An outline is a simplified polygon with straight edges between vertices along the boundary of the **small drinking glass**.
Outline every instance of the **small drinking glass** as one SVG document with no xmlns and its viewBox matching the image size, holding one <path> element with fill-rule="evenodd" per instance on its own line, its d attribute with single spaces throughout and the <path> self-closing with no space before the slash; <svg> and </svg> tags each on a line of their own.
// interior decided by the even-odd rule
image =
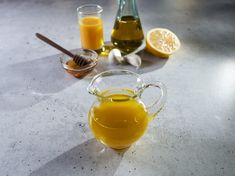
<svg viewBox="0 0 235 176">
<path fill-rule="evenodd" d="M 86 4 L 77 8 L 78 20 L 79 27 L 80 31 L 80 35 L 81 43 L 83 49 L 89 49 L 94 50 L 98 52 L 102 51 L 103 45 L 104 45 L 103 34 L 103 21 L 101 17 L 101 14 L 103 10 L 104 9 L 100 6 L 95 4 Z"/>
</svg>

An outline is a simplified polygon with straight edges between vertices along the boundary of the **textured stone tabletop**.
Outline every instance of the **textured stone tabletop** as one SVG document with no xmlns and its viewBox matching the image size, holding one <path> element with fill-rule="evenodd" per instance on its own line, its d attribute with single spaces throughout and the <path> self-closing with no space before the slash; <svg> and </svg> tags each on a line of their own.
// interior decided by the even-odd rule
<svg viewBox="0 0 235 176">
<path fill-rule="evenodd" d="M 101 57 L 97 67 L 91 75 L 79 80 L 65 72 L 61 67 L 59 60 L 60 53 L 54 49 L 35 38 L 35 32 L 41 32 L 71 50 L 81 47 L 77 22 L 76 8 L 85 3 L 99 3 L 104 9 L 103 15 L 105 40 L 109 41 L 118 5 L 116 0 L 89 1 L 85 0 L 21 0 L 0 0 L 0 57 L 1 61 L 0 70 L 0 176 L 78 176 L 82 175 L 111 176 L 122 176 L 126 175 L 141 176 L 235 176 L 235 11 L 235 0 L 216 0 L 212 1 L 198 0 L 138 0 L 137 2 L 143 28 L 145 32 L 154 27 L 162 27 L 170 29 L 175 32 L 181 41 L 182 45 L 179 51 L 168 59 L 163 60 L 146 53 L 142 53 L 144 64 L 137 72 L 148 82 L 161 81 L 166 84 L 168 92 L 167 102 L 164 108 L 149 126 L 147 132 L 140 140 L 125 151 L 115 151 L 104 146 L 95 140 L 88 126 L 87 112 L 95 98 L 88 94 L 86 89 L 93 74 L 110 69 L 106 59 Z M 122 67 L 126 69 L 133 69 L 127 66 Z"/>
</svg>

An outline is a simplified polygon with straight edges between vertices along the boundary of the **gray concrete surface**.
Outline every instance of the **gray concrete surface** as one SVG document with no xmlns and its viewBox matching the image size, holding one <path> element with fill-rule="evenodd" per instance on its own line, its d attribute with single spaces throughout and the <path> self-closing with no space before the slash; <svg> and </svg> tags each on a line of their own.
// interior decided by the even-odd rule
<svg viewBox="0 0 235 176">
<path fill-rule="evenodd" d="M 164 109 L 150 125 L 145 135 L 135 144 L 126 150 L 117 152 L 102 145 L 93 138 L 87 123 L 87 113 L 94 98 L 85 91 L 92 75 L 80 80 L 66 73 L 60 66 L 58 52 L 35 38 L 34 33 L 39 32 L 45 34 L 69 49 L 75 49 L 80 47 L 80 40 L 76 22 L 76 7 L 85 3 L 97 3 L 104 7 L 105 40 L 109 40 L 112 27 L 117 8 L 117 1 L 113 0 L 88 1 L 84 0 L 34 0 L 30 1 L 22 0 L 0 0 L 0 57 L 1 61 L 0 70 L 0 176 L 53 176 L 108 175 L 121 176 L 126 175 L 145 176 L 235 176 L 235 19 L 235 2 L 231 0 L 215 0 L 211 1 L 197 0 L 155 0 L 138 1 L 139 12 L 145 33 L 150 29 L 156 27 L 163 27 L 171 29 L 179 36 L 182 44 L 180 51 L 165 61 L 143 52 L 144 66 L 138 71 L 147 82 L 153 82 L 159 80 L 165 83 L 168 89 L 168 96 L 167 103 Z M 96 69 L 92 74 L 111 68 L 106 59 L 102 57 Z M 128 69 L 131 67 L 123 66 Z"/>
</svg>

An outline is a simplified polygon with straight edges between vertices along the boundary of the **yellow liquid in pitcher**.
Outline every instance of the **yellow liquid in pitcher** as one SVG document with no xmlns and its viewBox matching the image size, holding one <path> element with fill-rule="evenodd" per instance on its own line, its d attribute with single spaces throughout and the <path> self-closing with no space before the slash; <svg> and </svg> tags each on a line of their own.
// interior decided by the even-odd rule
<svg viewBox="0 0 235 176">
<path fill-rule="evenodd" d="M 148 114 L 143 104 L 134 99 L 129 99 L 130 97 L 129 95 L 117 94 L 106 96 L 112 99 L 112 101 L 108 100 L 108 101 L 103 100 L 98 106 L 93 106 L 89 113 L 89 124 L 96 138 L 106 145 L 112 148 L 119 149 L 125 148 L 129 146 L 140 138 L 144 133 L 148 125 L 149 119 Z"/>
<path fill-rule="evenodd" d="M 132 16 L 124 16 L 120 18 L 122 19 L 116 19 L 114 26 L 112 31 L 111 40 L 114 46 L 127 53 L 132 51 L 139 47 L 142 43 L 144 38 L 144 36 L 140 20 L 139 18 L 136 18 Z"/>
</svg>

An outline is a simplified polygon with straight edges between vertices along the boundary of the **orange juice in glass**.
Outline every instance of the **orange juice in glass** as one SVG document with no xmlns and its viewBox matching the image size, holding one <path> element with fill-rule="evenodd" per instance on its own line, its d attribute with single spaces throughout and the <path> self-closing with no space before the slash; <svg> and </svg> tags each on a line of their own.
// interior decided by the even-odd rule
<svg viewBox="0 0 235 176">
<path fill-rule="evenodd" d="M 101 17 L 101 13 L 103 10 L 101 6 L 94 4 L 89 4 L 85 5 L 78 7 L 77 11 L 78 13 L 78 21 L 80 32 L 80 36 L 82 48 L 87 49 L 91 49 L 97 51 L 101 51 L 103 47 L 104 43 L 103 38 L 103 22 Z"/>
</svg>

